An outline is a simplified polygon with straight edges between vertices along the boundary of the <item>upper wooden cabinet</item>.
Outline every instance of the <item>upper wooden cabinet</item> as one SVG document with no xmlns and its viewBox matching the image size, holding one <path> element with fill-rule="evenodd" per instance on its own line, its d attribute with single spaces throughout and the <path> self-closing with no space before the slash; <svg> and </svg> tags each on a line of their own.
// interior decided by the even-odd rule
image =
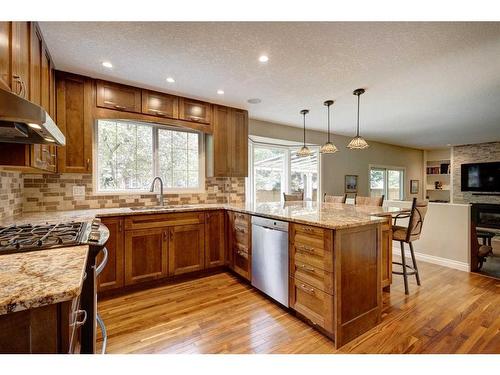
<svg viewBox="0 0 500 375">
<path fill-rule="evenodd" d="M 75 173 L 90 173 L 92 170 L 92 140 L 93 118 L 92 112 L 93 100 L 92 80 L 88 78 L 68 73 L 57 72 L 56 78 L 57 94 L 57 111 L 56 122 L 66 138 L 66 147 L 59 147 L 58 156 L 58 166 L 60 172 Z"/>
<path fill-rule="evenodd" d="M 4 89 L 11 90 L 12 71 L 11 67 L 12 59 L 11 49 L 12 41 L 12 26 L 13 22 L 7 21 L 2 21 L 0 24 L 0 40 L 2 41 L 0 44 L 0 88 Z"/>
<path fill-rule="evenodd" d="M 96 103 L 98 107 L 108 108 L 123 111 L 141 113 L 141 90 L 137 88 L 100 80 L 96 81 L 96 97 L 97 101 Z"/>
<path fill-rule="evenodd" d="M 142 90 L 142 113 L 152 115 L 169 118 L 178 119 L 178 97 L 170 95 L 144 90 Z"/>
<path fill-rule="evenodd" d="M 179 100 L 179 118 L 183 120 L 191 121 L 209 124 L 211 123 L 212 111 L 212 104 L 200 101 L 181 97 Z"/>
<path fill-rule="evenodd" d="M 213 176 L 218 177 L 246 177 L 248 174 L 248 112 L 244 110 L 215 105 L 213 112 L 214 116 L 213 123 L 213 155 L 211 155 L 213 164 Z"/>
</svg>

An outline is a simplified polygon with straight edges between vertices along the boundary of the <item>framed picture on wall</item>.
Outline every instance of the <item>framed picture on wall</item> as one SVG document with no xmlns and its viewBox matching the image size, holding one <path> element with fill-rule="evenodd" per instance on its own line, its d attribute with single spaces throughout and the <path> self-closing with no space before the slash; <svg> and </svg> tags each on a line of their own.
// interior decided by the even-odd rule
<svg viewBox="0 0 500 375">
<path fill-rule="evenodd" d="M 419 180 L 410 180 L 410 194 L 418 194 L 419 190 Z"/>
<path fill-rule="evenodd" d="M 345 193 L 357 193 L 358 189 L 358 176 L 356 175 L 345 175 Z"/>
</svg>

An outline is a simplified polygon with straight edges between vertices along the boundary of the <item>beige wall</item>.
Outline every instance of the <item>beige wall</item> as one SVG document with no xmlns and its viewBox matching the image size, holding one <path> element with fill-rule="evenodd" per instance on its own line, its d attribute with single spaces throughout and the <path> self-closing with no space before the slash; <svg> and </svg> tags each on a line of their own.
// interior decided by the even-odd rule
<svg viewBox="0 0 500 375">
<path fill-rule="evenodd" d="M 409 194 L 409 179 L 415 179 L 420 181 L 419 195 L 423 198 L 423 151 L 404 147 L 369 141 L 370 147 L 364 150 L 350 150 L 346 148 L 351 138 L 332 134 L 332 141 L 340 151 L 332 155 L 323 155 L 321 161 L 321 188 L 323 193 L 340 194 L 344 193 L 344 175 L 349 174 L 358 175 L 358 195 L 368 195 L 368 178 L 369 164 L 375 164 L 402 167 L 406 168 L 405 185 L 405 199 L 410 199 L 414 196 Z M 303 132 L 301 128 L 280 125 L 268 122 L 250 119 L 249 124 L 249 134 L 253 135 L 291 141 L 302 141 Z M 326 133 L 315 131 L 307 131 L 306 136 L 307 143 L 320 145 L 326 142 Z"/>
</svg>

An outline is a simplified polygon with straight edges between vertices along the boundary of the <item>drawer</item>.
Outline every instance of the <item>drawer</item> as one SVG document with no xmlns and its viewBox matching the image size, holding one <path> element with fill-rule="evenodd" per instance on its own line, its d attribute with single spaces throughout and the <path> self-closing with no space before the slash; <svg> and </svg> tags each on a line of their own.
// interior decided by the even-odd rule
<svg viewBox="0 0 500 375">
<path fill-rule="evenodd" d="M 250 215 L 242 213 L 234 212 L 232 213 L 233 217 L 233 225 L 241 227 L 248 228 L 250 227 Z"/>
<path fill-rule="evenodd" d="M 334 281 L 333 277 L 333 273 L 324 270 L 320 268 L 303 261 L 299 258 L 295 258 L 294 264 L 292 264 L 291 271 L 291 277 L 304 282 L 314 287 L 319 289 L 324 292 L 329 294 L 333 294 L 333 285 Z"/>
<path fill-rule="evenodd" d="M 160 214 L 144 214 L 129 216 L 125 218 L 125 229 L 127 230 L 144 229 L 155 228 L 178 225 L 187 225 L 204 223 L 204 212 L 184 212 L 182 213 Z"/>
<path fill-rule="evenodd" d="M 238 274 L 250 281 L 250 275 L 251 261 L 248 249 L 242 246 L 234 245 L 233 248 L 233 270 Z"/>
<path fill-rule="evenodd" d="M 328 294 L 309 284 L 295 278 L 290 278 L 290 307 L 303 316 L 311 321 L 314 325 L 318 325 L 333 335 L 334 330 L 333 325 L 333 296 Z"/>
<path fill-rule="evenodd" d="M 247 248 L 249 247 L 250 243 L 250 231 L 248 227 L 237 225 L 236 225 L 232 228 L 233 232 L 233 241 L 237 244 L 241 245 Z"/>
<path fill-rule="evenodd" d="M 294 224 L 294 226 L 296 234 L 301 234 L 305 235 L 309 237 L 313 236 L 322 239 L 325 235 L 325 231 L 329 231 L 322 228 L 311 226 L 298 224 Z"/>
</svg>

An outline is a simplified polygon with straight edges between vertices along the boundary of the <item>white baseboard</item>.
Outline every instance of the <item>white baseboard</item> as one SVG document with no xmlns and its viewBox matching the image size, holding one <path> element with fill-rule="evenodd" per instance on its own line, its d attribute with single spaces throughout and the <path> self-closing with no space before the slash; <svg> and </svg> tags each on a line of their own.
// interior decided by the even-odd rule
<svg viewBox="0 0 500 375">
<path fill-rule="evenodd" d="M 439 257 L 417 252 L 415 250 L 415 255 L 416 259 L 421 261 L 439 265 L 467 272 L 471 271 L 468 263 L 458 261 L 445 258 Z M 399 246 L 393 246 L 393 255 L 400 256 L 401 252 Z M 409 250 L 405 248 L 405 252 L 407 259 L 412 259 Z"/>
</svg>

